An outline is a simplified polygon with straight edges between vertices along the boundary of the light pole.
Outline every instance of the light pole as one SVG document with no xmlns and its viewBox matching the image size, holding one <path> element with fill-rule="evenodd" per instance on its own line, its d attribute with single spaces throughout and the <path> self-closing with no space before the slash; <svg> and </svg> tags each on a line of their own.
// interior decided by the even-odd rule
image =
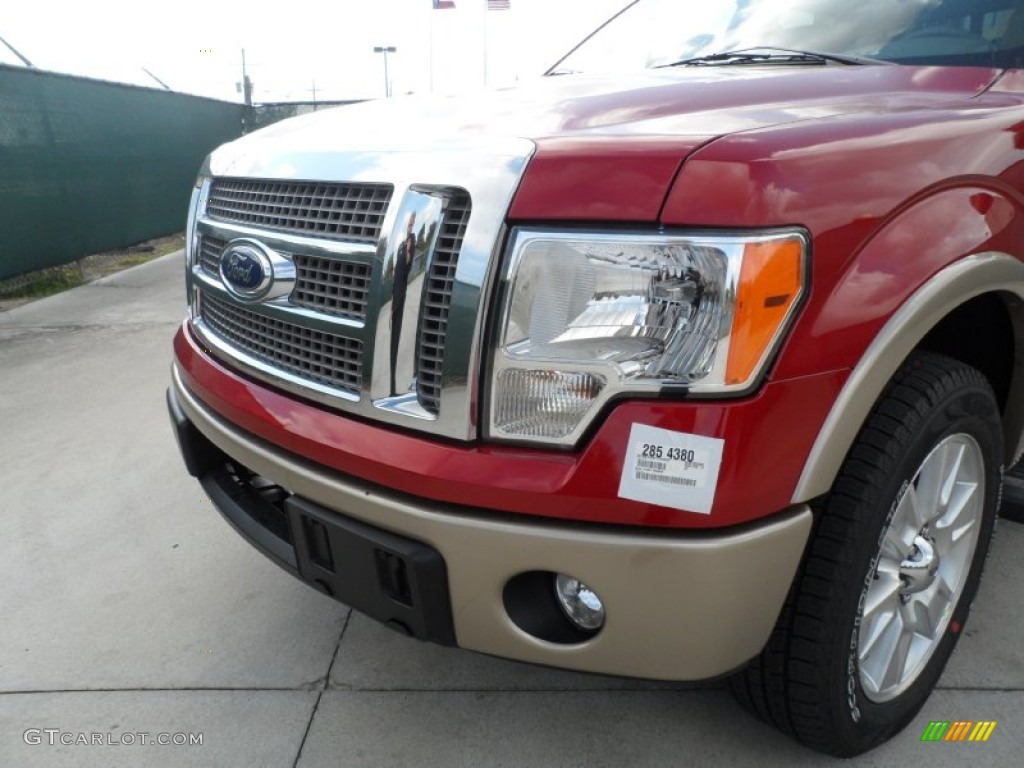
<svg viewBox="0 0 1024 768">
<path fill-rule="evenodd" d="M 373 49 L 375 53 L 383 54 L 384 68 L 385 92 L 386 97 L 391 97 L 391 89 L 388 68 L 388 53 L 397 53 L 397 48 L 394 46 L 375 46 Z"/>
</svg>

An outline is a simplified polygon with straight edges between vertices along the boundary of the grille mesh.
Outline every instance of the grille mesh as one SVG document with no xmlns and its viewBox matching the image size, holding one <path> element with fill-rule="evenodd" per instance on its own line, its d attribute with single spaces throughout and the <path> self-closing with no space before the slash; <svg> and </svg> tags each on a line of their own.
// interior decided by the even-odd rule
<svg viewBox="0 0 1024 768">
<path fill-rule="evenodd" d="M 203 271 L 210 275 L 215 277 L 219 275 L 219 263 L 221 255 L 227 241 L 208 235 L 204 235 L 200 238 L 199 257 L 199 262 Z"/>
<path fill-rule="evenodd" d="M 449 199 L 426 281 L 422 303 L 416 361 L 417 369 L 417 396 L 422 408 L 436 415 L 440 408 L 443 360 L 448 327 L 448 319 L 458 259 L 471 211 L 471 203 L 468 193 L 461 192 Z"/>
<path fill-rule="evenodd" d="M 360 341 L 311 329 L 264 316 L 222 300 L 204 291 L 200 300 L 200 315 L 210 328 L 233 346 L 251 356 L 302 378 L 323 384 L 358 396 L 361 388 L 363 349 Z"/>
<path fill-rule="evenodd" d="M 221 178 L 212 183 L 207 208 L 208 215 L 215 219 L 254 225 L 285 231 L 366 243 L 377 243 L 384 218 L 394 188 L 387 184 L 324 183 L 233 179 Z"/>
<path fill-rule="evenodd" d="M 372 270 L 371 265 L 336 259 L 294 255 L 297 274 L 297 281 L 291 295 L 291 303 L 326 313 L 363 321 L 367 313 L 367 300 Z"/>
</svg>

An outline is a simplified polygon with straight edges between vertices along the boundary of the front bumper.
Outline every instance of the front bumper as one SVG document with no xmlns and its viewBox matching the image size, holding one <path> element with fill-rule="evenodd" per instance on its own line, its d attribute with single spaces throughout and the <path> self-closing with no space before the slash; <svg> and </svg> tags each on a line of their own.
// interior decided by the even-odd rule
<svg viewBox="0 0 1024 768">
<path fill-rule="evenodd" d="M 224 420 L 188 391 L 175 365 L 168 401 L 187 465 L 199 477 L 222 513 L 251 543 L 291 572 L 375 617 L 419 637 L 511 659 L 587 671 L 655 679 L 694 680 L 726 674 L 757 654 L 768 638 L 794 576 L 811 527 L 811 511 L 800 505 L 763 522 L 726 531 L 678 533 L 516 519 L 477 509 L 448 506 L 388 490 L 320 466 L 261 441 Z M 566 572 L 594 587 L 604 602 L 608 620 L 598 634 L 578 642 L 550 641 L 524 629 L 510 616 L 509 582 L 523 573 Z M 297 530 L 303 509 L 311 511 L 330 537 L 352 529 L 373 550 L 411 547 L 410 553 L 438 553 L 442 568 L 423 572 L 420 596 L 388 603 L 386 580 L 370 583 L 371 566 L 354 572 L 355 583 L 324 583 L 306 563 L 317 558 L 315 536 Z M 228 458 L 238 472 L 242 467 L 280 486 L 287 497 L 283 518 L 260 506 L 263 496 L 234 489 L 221 470 Z"/>
</svg>

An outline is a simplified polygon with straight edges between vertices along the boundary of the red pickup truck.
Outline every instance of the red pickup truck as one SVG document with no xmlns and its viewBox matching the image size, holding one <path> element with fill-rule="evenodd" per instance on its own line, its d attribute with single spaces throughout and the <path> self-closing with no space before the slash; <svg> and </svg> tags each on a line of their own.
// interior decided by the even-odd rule
<svg viewBox="0 0 1024 768">
<path fill-rule="evenodd" d="M 185 462 L 228 522 L 277 564 L 328 594 L 410 636 L 534 663 L 642 678 L 689 680 L 728 675 L 740 703 L 814 749 L 838 755 L 860 754 L 902 729 L 922 706 L 952 653 L 975 595 L 1000 502 L 1003 470 L 1019 457 L 1024 420 L 1024 2 L 1017 0 L 707 0 L 701 4 L 640 0 L 611 20 L 534 84 L 462 98 L 407 97 L 337 109 L 279 123 L 215 150 L 195 182 L 186 246 L 188 315 L 177 334 L 168 403 Z"/>
</svg>

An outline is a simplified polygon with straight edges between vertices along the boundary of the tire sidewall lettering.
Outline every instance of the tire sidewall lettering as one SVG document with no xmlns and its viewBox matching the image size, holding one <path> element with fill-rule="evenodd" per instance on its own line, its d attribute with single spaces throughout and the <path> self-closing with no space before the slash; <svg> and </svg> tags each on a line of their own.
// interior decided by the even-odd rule
<svg viewBox="0 0 1024 768">
<path fill-rule="evenodd" d="M 859 660 L 858 655 L 859 633 L 862 621 L 865 601 L 876 572 L 885 535 L 897 510 L 910 486 L 910 479 L 904 479 L 889 509 L 877 539 L 877 551 L 871 560 L 862 584 L 862 589 L 857 602 L 856 612 L 850 637 L 849 652 L 847 663 L 847 682 L 846 689 L 848 714 L 854 723 L 860 722 L 862 714 L 858 704 L 859 682 Z"/>
</svg>

